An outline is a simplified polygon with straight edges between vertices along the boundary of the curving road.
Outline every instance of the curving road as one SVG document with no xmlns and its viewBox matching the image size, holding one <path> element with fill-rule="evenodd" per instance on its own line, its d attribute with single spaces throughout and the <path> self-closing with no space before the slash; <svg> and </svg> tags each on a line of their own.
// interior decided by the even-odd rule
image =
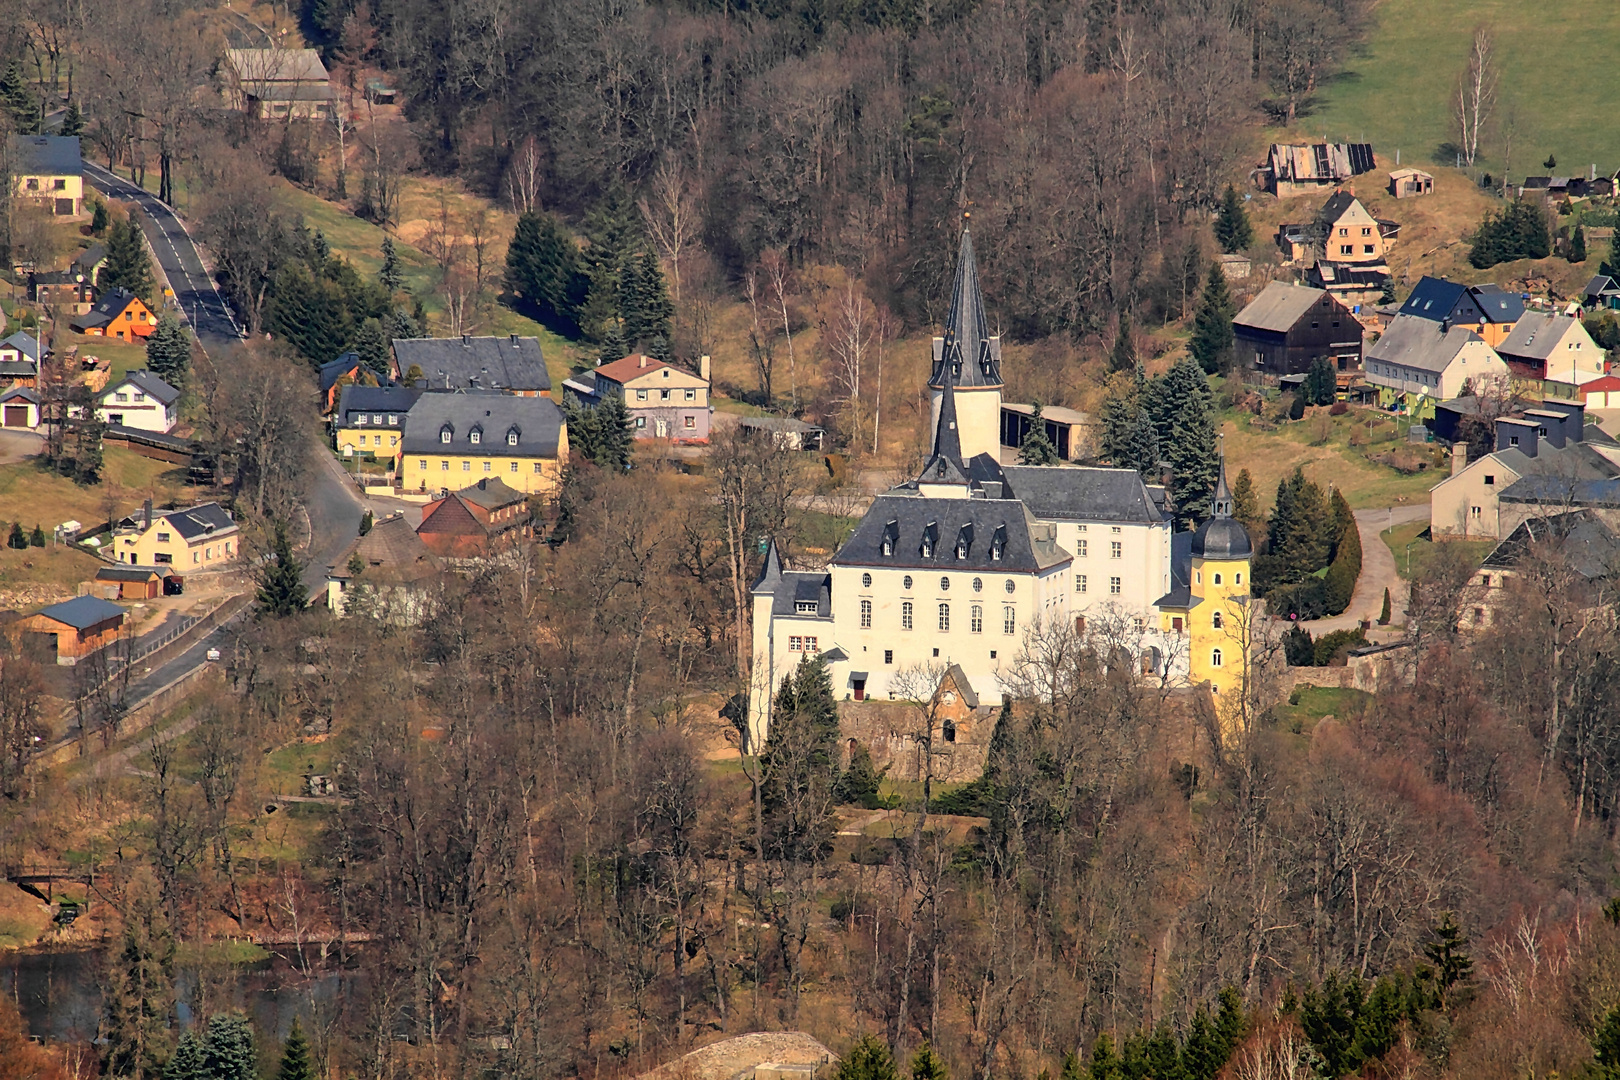
<svg viewBox="0 0 1620 1080">
<path fill-rule="evenodd" d="M 107 197 L 138 205 L 142 211 L 141 222 L 154 255 L 168 279 L 178 305 L 192 325 L 197 336 L 207 345 L 239 340 L 243 333 L 205 265 L 183 222 L 173 210 L 151 193 L 99 166 L 87 161 L 83 165 L 86 178 Z"/>
</svg>

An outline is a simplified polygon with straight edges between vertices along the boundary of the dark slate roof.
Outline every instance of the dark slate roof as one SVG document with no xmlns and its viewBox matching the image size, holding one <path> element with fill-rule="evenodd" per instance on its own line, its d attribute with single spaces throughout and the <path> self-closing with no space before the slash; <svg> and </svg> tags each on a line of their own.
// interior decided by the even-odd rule
<svg viewBox="0 0 1620 1080">
<path fill-rule="evenodd" d="M 427 389 L 437 391 L 474 388 L 513 391 L 549 391 L 551 383 L 538 338 L 513 335 L 506 337 L 482 337 L 393 339 L 393 349 L 401 377 L 414 364 L 422 370 Z"/>
<path fill-rule="evenodd" d="M 423 395 L 423 391 L 417 388 L 401 386 L 371 387 L 356 385 L 343 386 L 336 412 L 337 422 L 342 427 L 353 426 L 350 414 L 382 414 L 391 413 L 400 417 L 403 425 L 405 415 Z"/>
<path fill-rule="evenodd" d="M 1155 607 L 1188 610 L 1202 603 L 1202 599 L 1194 597 L 1191 592 L 1192 571 L 1191 566 L 1193 533 L 1184 532 L 1171 534 L 1171 590 L 1155 602 Z"/>
<path fill-rule="evenodd" d="M 1388 324 L 1381 338 L 1366 351 L 1365 359 L 1370 362 L 1382 362 L 1439 374 L 1444 372 L 1466 345 L 1481 340 L 1473 330 L 1461 325 L 1452 325 L 1444 335 L 1438 332 L 1437 321 L 1423 316 L 1407 317 L 1404 311 Z"/>
<path fill-rule="evenodd" d="M 962 455 L 954 392 L 954 377 L 948 367 L 945 372 L 939 417 L 937 421 L 932 454 L 918 478 L 918 482 L 968 484 L 970 480 Z"/>
<path fill-rule="evenodd" d="M 126 612 L 115 604 L 94 596 L 84 595 L 68 601 L 48 606 L 37 613 L 82 631 L 113 618 L 122 618 Z"/>
<path fill-rule="evenodd" d="M 480 480 L 475 484 L 460 490 L 457 494 L 464 499 L 487 510 L 497 509 L 525 501 L 527 496 L 513 488 L 497 476 Z"/>
<path fill-rule="evenodd" d="M 338 380 L 344 376 L 356 373 L 360 363 L 358 354 L 352 351 L 343 354 L 333 360 L 319 366 L 318 375 L 320 390 L 324 394 L 337 384 Z"/>
<path fill-rule="evenodd" d="M 73 265 L 87 271 L 92 269 L 107 259 L 107 250 L 104 244 L 96 243 L 82 251 L 74 260 Z"/>
<path fill-rule="evenodd" d="M 18 331 L 0 342 L 0 349 L 14 349 L 26 357 L 36 362 L 39 358 L 39 342 L 35 336 L 22 331 Z"/>
<path fill-rule="evenodd" d="M 934 362 L 929 381 L 930 387 L 943 388 L 947 369 L 952 372 L 957 386 L 967 388 L 1002 386 L 1000 336 L 991 334 L 986 314 L 969 229 L 963 228 L 950 308 L 943 337 L 934 340 Z"/>
<path fill-rule="evenodd" d="M 155 576 L 159 577 L 166 576 L 159 568 L 132 566 L 125 563 L 115 566 L 105 566 L 98 569 L 94 580 L 108 581 L 146 582 Z"/>
<path fill-rule="evenodd" d="M 1523 476 L 1501 492 L 1498 497 L 1500 502 L 1544 505 L 1620 507 L 1620 478 L 1573 478 L 1566 476 L 1540 474 Z"/>
<path fill-rule="evenodd" d="M 494 391 L 423 393 L 406 415 L 401 450 L 409 454 L 451 454 L 496 457 L 557 457 L 563 423 L 563 413 L 549 398 L 516 396 Z M 507 433 L 515 428 L 519 437 L 517 446 L 508 445 Z M 480 442 L 474 445 L 469 438 L 474 429 L 480 432 Z M 450 442 L 441 440 L 441 432 L 448 429 Z"/>
<path fill-rule="evenodd" d="M 1190 550 L 1191 556 L 1215 559 L 1244 558 L 1252 554 L 1252 543 L 1245 527 L 1232 518 L 1233 499 L 1227 483 L 1223 454 L 1221 459 L 1216 486 L 1212 498 L 1212 516 L 1194 532 Z"/>
<path fill-rule="evenodd" d="M 977 709 L 980 704 L 979 696 L 972 686 L 965 672 L 958 663 L 953 663 L 948 668 L 946 674 L 961 695 L 961 699 L 964 705 L 971 709 Z"/>
<path fill-rule="evenodd" d="M 132 292 L 122 288 L 114 288 L 106 291 L 91 311 L 70 321 L 70 328 L 81 329 L 104 327 L 113 322 L 136 297 Z"/>
<path fill-rule="evenodd" d="M 1490 322 L 1503 323 L 1515 322 L 1526 312 L 1521 294 L 1504 290 L 1494 284 L 1471 286 L 1469 291 Z"/>
<path fill-rule="evenodd" d="M 772 611 L 773 616 L 795 616 L 799 618 L 810 618 L 831 619 L 831 578 L 829 574 L 818 572 L 802 572 L 788 571 L 783 574 L 781 586 L 775 590 Z M 799 601 L 816 603 L 816 610 L 813 617 L 809 612 L 800 613 L 796 608 Z"/>
<path fill-rule="evenodd" d="M 221 532 L 237 527 L 229 513 L 217 503 L 210 502 L 185 509 L 167 511 L 158 516 L 167 520 L 187 540 L 204 534 Z"/>
<path fill-rule="evenodd" d="M 115 391 L 127 385 L 132 385 L 144 392 L 147 396 L 166 406 L 178 400 L 181 392 L 151 372 L 144 370 L 134 370 L 126 373 L 124 377 L 106 388 L 99 397 L 103 402 L 107 401 Z"/>
<path fill-rule="evenodd" d="M 890 493 L 877 497 L 853 534 L 834 557 L 834 564 L 946 570 L 1035 573 L 1070 561 L 1072 557 L 1045 534 L 1049 527 L 1038 524 L 1023 503 L 1013 499 L 936 498 Z M 957 539 L 965 534 L 969 537 L 966 559 L 957 559 Z M 882 553 L 885 536 L 893 538 L 893 555 Z M 925 535 L 932 538 L 931 554 L 925 557 L 922 552 Z M 1000 544 L 1001 559 L 992 558 L 992 549 Z"/>
<path fill-rule="evenodd" d="M 1593 277 L 1583 291 L 1583 298 L 1597 298 L 1620 290 L 1620 286 L 1609 276 L 1600 274 Z"/>
<path fill-rule="evenodd" d="M 778 548 L 773 537 L 768 543 L 766 552 L 759 575 L 751 587 L 751 591 L 755 593 L 773 592 L 782 583 L 784 572 Z"/>
<path fill-rule="evenodd" d="M 13 135 L 12 140 L 14 166 L 12 170 L 15 175 L 82 175 L 83 168 L 79 136 Z"/>
<path fill-rule="evenodd" d="M 1001 470 L 1007 485 L 1006 496 L 1020 500 L 1041 520 L 1114 521 L 1156 523 L 1164 519 L 1138 473 L 1131 469 L 1092 467 L 1003 466 Z"/>
<path fill-rule="evenodd" d="M 1338 220 L 1349 208 L 1357 203 L 1357 198 L 1349 192 L 1340 190 L 1334 193 L 1324 204 L 1318 214 L 1318 219 L 1327 222 L 1333 222 Z"/>
<path fill-rule="evenodd" d="M 1532 544 L 1545 544 L 1568 561 L 1571 568 L 1589 580 L 1611 577 L 1620 572 L 1620 537 L 1595 514 L 1584 509 L 1542 518 L 1531 518 L 1523 522 L 1487 556 L 1481 567 L 1487 569 L 1513 569 L 1529 554 Z"/>
</svg>

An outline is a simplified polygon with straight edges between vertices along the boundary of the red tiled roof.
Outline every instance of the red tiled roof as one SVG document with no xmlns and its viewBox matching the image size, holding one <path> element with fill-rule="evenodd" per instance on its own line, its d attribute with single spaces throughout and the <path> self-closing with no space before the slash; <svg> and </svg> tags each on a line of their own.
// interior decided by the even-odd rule
<svg viewBox="0 0 1620 1080">
<path fill-rule="evenodd" d="M 673 366 L 643 354 L 633 354 L 595 369 L 594 374 L 618 383 L 624 384 L 635 378 Z"/>
</svg>

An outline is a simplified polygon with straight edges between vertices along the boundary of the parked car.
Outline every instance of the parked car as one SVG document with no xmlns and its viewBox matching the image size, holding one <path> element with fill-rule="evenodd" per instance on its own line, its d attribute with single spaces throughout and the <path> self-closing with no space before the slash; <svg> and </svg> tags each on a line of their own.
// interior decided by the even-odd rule
<svg viewBox="0 0 1620 1080">
<path fill-rule="evenodd" d="M 209 648 L 206 653 L 206 660 L 210 662 L 218 662 L 221 658 L 221 651 L 217 648 Z"/>
</svg>

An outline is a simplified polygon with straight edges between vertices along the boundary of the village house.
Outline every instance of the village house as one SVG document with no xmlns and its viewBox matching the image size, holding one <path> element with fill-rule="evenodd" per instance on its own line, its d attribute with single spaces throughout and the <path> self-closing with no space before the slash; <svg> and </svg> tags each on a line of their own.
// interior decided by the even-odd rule
<svg viewBox="0 0 1620 1080">
<path fill-rule="evenodd" d="M 395 382 L 407 381 L 413 368 L 420 373 L 419 387 L 430 392 L 446 392 L 458 390 L 493 390 L 524 397 L 551 397 L 552 385 L 538 339 L 514 334 L 505 337 L 481 337 L 394 339 L 392 376 Z"/>
<path fill-rule="evenodd" d="M 697 374 L 645 355 L 638 354 L 627 356 L 567 380 L 564 385 L 583 404 L 593 408 L 610 395 L 622 400 L 632 419 L 634 437 L 641 439 L 671 439 L 678 443 L 707 444 L 710 434 L 709 357 L 703 357 Z"/>
<path fill-rule="evenodd" d="M 1387 190 L 1394 198 L 1399 199 L 1432 195 L 1434 187 L 1434 177 L 1430 174 L 1414 168 L 1402 168 L 1390 172 Z"/>
<path fill-rule="evenodd" d="M 69 323 L 71 330 L 89 336 L 105 336 L 132 343 L 150 336 L 156 326 L 157 317 L 141 299 L 125 289 L 115 288 L 106 291 L 88 313 L 76 316 Z"/>
<path fill-rule="evenodd" d="M 1492 284 L 1470 286 L 1425 275 L 1400 307 L 1399 314 L 1444 324 L 1448 327 L 1466 326 L 1495 349 L 1506 338 L 1526 309 L 1519 294 L 1507 292 Z"/>
<path fill-rule="evenodd" d="M 418 493 L 458 491 L 479 479 L 498 477 L 526 495 L 554 496 L 567 458 L 567 433 L 561 409 L 550 398 L 516 396 L 492 390 L 468 390 L 454 393 L 423 393 L 407 413 L 401 446 L 400 489 Z"/>
<path fill-rule="evenodd" d="M 1582 305 L 1589 310 L 1620 310 L 1620 285 L 1612 277 L 1600 274 L 1593 277 L 1583 289 L 1582 298 Z"/>
<path fill-rule="evenodd" d="M 122 635 L 125 611 L 117 605 L 97 597 L 85 595 L 61 603 L 50 605 L 11 624 L 10 632 L 46 635 L 60 665 L 72 665 L 100 649 L 117 641 Z"/>
<path fill-rule="evenodd" d="M 1104 637 L 1146 675 L 1184 682 L 1197 654 L 1201 673 L 1239 662 L 1225 618 L 1193 617 L 1227 611 L 1247 589 L 1247 553 L 1234 536 L 1222 477 L 1214 507 L 1219 525 L 1176 541 L 1164 500 L 1131 469 L 1003 466 L 998 461 L 1001 375 L 999 343 L 989 333 L 970 238 L 964 231 L 948 320 L 929 380 L 935 421 L 933 453 L 915 478 L 879 495 L 824 570 L 796 570 L 785 566 L 773 541 L 753 590 L 755 679 L 750 689 L 750 744 L 766 739 L 775 688 L 800 662 L 818 656 L 826 663 L 836 695 L 852 701 L 931 695 L 949 668 L 954 690 L 991 701 L 1014 689 L 1027 635 L 1055 626 Z M 1204 573 L 1209 558 L 1219 563 L 1219 579 Z M 974 385 L 959 392 L 957 378 Z"/>
<path fill-rule="evenodd" d="M 1373 170 L 1376 165 L 1371 145 L 1363 143 L 1316 143 L 1312 144 L 1271 144 L 1266 163 L 1260 169 L 1266 189 L 1279 197 L 1316 193 L 1350 181 L 1353 177 Z"/>
<path fill-rule="evenodd" d="M 1430 489 L 1431 531 L 1435 539 L 1502 539 L 1523 519 L 1587 504 L 1598 505 L 1608 502 L 1620 484 L 1620 447 L 1595 424 L 1586 424 L 1583 405 L 1549 400 L 1540 407 L 1495 420 L 1495 450 L 1469 462 L 1464 442 L 1453 446 L 1451 474 Z"/>
<path fill-rule="evenodd" d="M 225 95 L 230 107 L 260 119 L 290 119 L 327 120 L 336 102 L 329 74 L 315 49 L 229 49 L 223 71 L 226 80 Z"/>
<path fill-rule="evenodd" d="M 531 519 L 527 496 L 507 485 L 500 478 L 492 478 L 434 500 L 425 506 L 417 534 L 434 554 L 444 558 L 466 559 L 487 557 L 500 539 L 519 534 L 527 528 Z"/>
<path fill-rule="evenodd" d="M 350 351 L 317 368 L 317 379 L 321 401 L 321 415 L 330 415 L 335 408 L 340 391 L 350 383 L 362 382 L 361 363 L 358 353 Z"/>
<path fill-rule="evenodd" d="M 33 429 L 39 426 L 41 418 L 40 412 L 42 401 L 37 391 L 27 386 L 13 386 L 0 393 L 0 426 L 7 428 Z"/>
<path fill-rule="evenodd" d="M 1541 558 L 1573 571 L 1573 593 L 1562 598 L 1585 606 L 1595 600 L 1598 589 L 1620 578 L 1620 537 L 1612 525 L 1590 508 L 1523 519 L 1488 555 L 1476 573 L 1459 622 L 1464 628 L 1479 629 L 1493 624 L 1504 604 L 1515 602 L 1511 585 L 1528 559 Z"/>
<path fill-rule="evenodd" d="M 1515 392 L 1537 398 L 1546 396 L 1548 382 L 1575 389 L 1603 377 L 1606 369 L 1604 351 L 1590 336 L 1581 320 L 1562 314 L 1526 311 L 1496 350 L 1509 367 L 1512 387 Z M 1556 396 L 1573 397 L 1573 393 L 1563 393 Z"/>
<path fill-rule="evenodd" d="M 101 421 L 111 426 L 167 434 L 178 421 L 178 406 L 181 392 L 147 370 L 136 370 L 129 372 L 98 394 L 96 414 Z"/>
<path fill-rule="evenodd" d="M 1494 350 L 1470 328 L 1403 314 L 1393 319 L 1377 342 L 1367 348 L 1364 365 L 1366 382 L 1378 388 L 1381 407 L 1400 407 L 1413 417 L 1432 417 L 1436 402 L 1460 396 L 1467 383 L 1479 394 L 1507 388 L 1508 367 Z"/>
<path fill-rule="evenodd" d="M 83 165 L 79 138 L 75 136 L 12 135 L 10 139 L 13 183 L 15 196 L 44 205 L 55 216 L 72 217 L 82 213 L 84 204 Z"/>
<path fill-rule="evenodd" d="M 331 422 L 334 447 L 345 458 L 358 456 L 396 463 L 407 414 L 423 393 L 421 389 L 404 386 L 372 387 L 357 385 L 344 386 Z"/>
<path fill-rule="evenodd" d="M 42 344 L 37 329 L 32 333 L 19 331 L 0 341 L 0 386 L 14 386 L 37 388 L 40 362 L 42 354 Z"/>
<path fill-rule="evenodd" d="M 1236 354 L 1243 368 L 1276 377 L 1307 372 L 1317 358 L 1329 358 L 1336 371 L 1353 371 L 1360 367 L 1364 327 L 1345 305 L 1326 291 L 1273 281 L 1232 320 Z"/>
<path fill-rule="evenodd" d="M 397 513 L 376 521 L 369 532 L 355 539 L 327 570 L 327 605 L 334 615 L 344 617 L 360 595 L 366 595 L 367 613 L 382 620 L 402 625 L 417 625 L 432 608 L 432 590 L 442 571 L 436 556 L 422 542 L 401 513 Z"/>
<path fill-rule="evenodd" d="M 116 562 L 139 566 L 178 567 L 191 572 L 221 567 L 239 555 L 239 528 L 226 510 L 217 503 L 206 503 L 188 508 L 163 511 L 155 515 L 149 503 L 128 525 L 115 529 L 112 545 Z"/>
</svg>

